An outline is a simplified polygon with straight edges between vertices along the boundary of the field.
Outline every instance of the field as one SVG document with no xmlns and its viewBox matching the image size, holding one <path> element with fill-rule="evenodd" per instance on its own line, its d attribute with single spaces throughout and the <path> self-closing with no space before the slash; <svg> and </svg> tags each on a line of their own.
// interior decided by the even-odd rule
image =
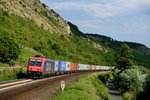
<svg viewBox="0 0 150 100">
<path fill-rule="evenodd" d="M 78 80 L 75 81 L 77 82 L 71 83 L 68 85 L 66 87 L 64 91 L 60 91 L 57 97 L 56 96 L 56 100 L 111 100 L 110 96 L 108 92 L 109 91 L 105 84 L 102 82 L 100 76 L 102 77 L 109 76 L 108 73 L 109 72 L 96 72 L 98 73 L 94 73 L 86 76 Z"/>
</svg>

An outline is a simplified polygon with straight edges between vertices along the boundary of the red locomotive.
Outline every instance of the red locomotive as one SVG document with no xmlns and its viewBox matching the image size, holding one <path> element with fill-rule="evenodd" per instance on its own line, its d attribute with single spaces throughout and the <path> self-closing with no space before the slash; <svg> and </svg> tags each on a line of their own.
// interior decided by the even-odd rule
<svg viewBox="0 0 150 100">
<path fill-rule="evenodd" d="M 39 78 L 41 78 L 45 76 L 49 76 L 49 75 L 53 74 L 54 70 L 55 61 L 51 59 L 43 57 L 31 57 L 28 62 L 27 71 L 28 76 L 32 76 L 35 77 L 35 76 Z"/>
</svg>

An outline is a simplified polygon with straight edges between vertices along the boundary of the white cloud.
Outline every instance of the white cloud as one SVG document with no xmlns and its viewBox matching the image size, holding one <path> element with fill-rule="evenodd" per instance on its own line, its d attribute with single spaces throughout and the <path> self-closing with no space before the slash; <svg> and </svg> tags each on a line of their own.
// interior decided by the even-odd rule
<svg viewBox="0 0 150 100">
<path fill-rule="evenodd" d="M 149 28 L 150 27 L 146 26 L 144 22 L 134 21 L 132 22 L 125 22 L 123 25 L 122 32 L 125 34 L 136 34 L 134 35 L 141 34 L 142 35 L 143 34 L 147 34 L 147 32 Z"/>
<path fill-rule="evenodd" d="M 150 5 L 150 0 L 116 0 L 112 2 L 108 1 L 106 1 L 106 0 L 102 2 L 101 0 L 96 0 L 92 1 L 86 0 L 80 0 L 72 1 L 68 0 L 70 1 L 59 2 L 61 1 L 57 2 L 53 1 L 53 2 L 49 4 L 51 8 L 51 5 L 53 9 L 58 10 L 78 10 L 83 11 L 92 15 L 92 16 L 101 17 L 107 17 L 116 16 L 127 13 L 128 12 L 133 10 L 138 9 L 139 5 L 140 6 Z"/>
</svg>

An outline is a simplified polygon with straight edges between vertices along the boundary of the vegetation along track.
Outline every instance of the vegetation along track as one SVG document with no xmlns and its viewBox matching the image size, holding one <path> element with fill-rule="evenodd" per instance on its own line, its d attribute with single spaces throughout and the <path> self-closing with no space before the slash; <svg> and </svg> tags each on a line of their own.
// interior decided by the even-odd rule
<svg viewBox="0 0 150 100">
<path fill-rule="evenodd" d="M 43 95 L 45 96 L 43 97 L 47 97 L 47 96 L 51 98 L 50 100 L 54 98 L 56 95 L 57 89 L 60 88 L 60 82 L 63 80 L 67 83 L 72 81 L 73 80 L 77 79 L 82 76 L 91 72 L 85 72 L 83 73 L 77 73 L 69 74 L 53 77 L 42 79 L 36 80 L 26 83 L 23 84 L 25 85 L 18 86 L 12 89 L 10 89 L 6 91 L 1 91 L 0 96 L 0 100 L 12 99 L 19 100 L 19 99 L 24 100 L 30 99 L 35 100 L 39 98 L 43 98 L 42 94 Z"/>
</svg>

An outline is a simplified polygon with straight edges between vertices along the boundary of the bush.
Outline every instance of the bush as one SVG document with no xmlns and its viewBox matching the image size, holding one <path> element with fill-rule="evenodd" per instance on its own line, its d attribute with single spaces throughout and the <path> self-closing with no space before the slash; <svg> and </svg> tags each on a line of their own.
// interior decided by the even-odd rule
<svg viewBox="0 0 150 100">
<path fill-rule="evenodd" d="M 16 71 L 14 70 L 4 70 L 6 71 L 1 71 L 0 74 L 0 81 L 13 80 L 17 78 L 16 73 Z"/>
<path fill-rule="evenodd" d="M 143 100 L 141 99 L 146 100 L 150 100 L 150 75 L 146 77 L 146 84 L 145 84 L 143 92 L 142 92 L 138 95 L 137 100 Z"/>
<path fill-rule="evenodd" d="M 106 84 L 107 80 L 109 79 L 109 75 L 107 74 L 102 74 L 97 77 L 104 83 L 102 84 Z"/>
<path fill-rule="evenodd" d="M 15 80 L 13 79 L 24 78 L 26 77 L 26 71 L 24 69 L 20 68 L 15 68 L 13 69 L 9 67 L 7 67 L 6 70 L 0 71 L 0 81 Z"/>
<path fill-rule="evenodd" d="M 134 93 L 132 92 L 125 92 L 122 97 L 123 97 L 123 100 L 134 100 Z"/>
<path fill-rule="evenodd" d="M 0 62 L 4 62 L 3 63 L 13 60 L 12 59 L 16 60 L 18 58 L 20 51 L 19 45 L 13 40 L 10 38 L 4 35 L 3 34 L 0 38 Z"/>
<path fill-rule="evenodd" d="M 124 70 L 119 76 L 120 82 L 120 88 L 124 91 L 134 91 L 136 95 L 137 94 L 141 92 L 142 90 L 143 92 L 143 86 L 145 79 L 144 78 L 138 70 L 134 69 L 128 69 Z"/>
</svg>

